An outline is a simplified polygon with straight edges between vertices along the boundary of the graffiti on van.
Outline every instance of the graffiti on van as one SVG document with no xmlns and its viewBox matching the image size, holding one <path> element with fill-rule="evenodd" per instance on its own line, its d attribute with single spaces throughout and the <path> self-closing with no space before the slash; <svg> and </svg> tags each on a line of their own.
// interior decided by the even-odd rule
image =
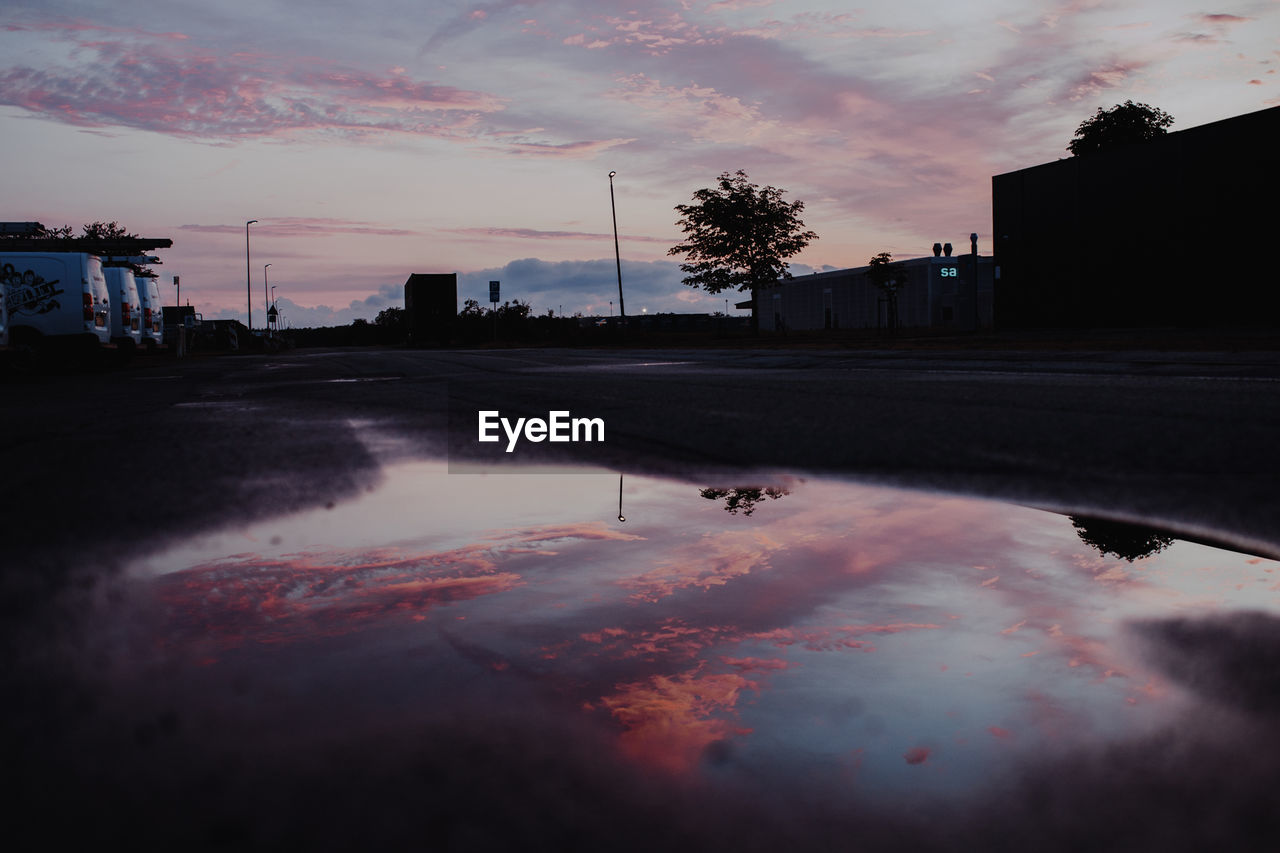
<svg viewBox="0 0 1280 853">
<path fill-rule="evenodd" d="M 38 314 L 45 314 L 60 308 L 60 301 L 56 298 L 65 291 L 55 287 L 61 280 L 48 281 L 30 269 L 20 272 L 7 262 L 0 271 L 0 278 L 6 290 L 6 306 L 11 316 L 19 313 Z"/>
</svg>

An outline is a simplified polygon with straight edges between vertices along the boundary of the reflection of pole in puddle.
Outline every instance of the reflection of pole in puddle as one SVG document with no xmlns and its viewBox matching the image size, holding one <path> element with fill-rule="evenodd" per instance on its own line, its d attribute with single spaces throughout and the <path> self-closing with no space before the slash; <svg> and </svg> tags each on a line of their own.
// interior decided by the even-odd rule
<svg viewBox="0 0 1280 853">
<path fill-rule="evenodd" d="M 618 522 L 625 522 L 626 518 L 623 514 L 622 502 L 623 498 L 623 475 L 620 471 L 619 478 L 619 499 Z"/>
</svg>

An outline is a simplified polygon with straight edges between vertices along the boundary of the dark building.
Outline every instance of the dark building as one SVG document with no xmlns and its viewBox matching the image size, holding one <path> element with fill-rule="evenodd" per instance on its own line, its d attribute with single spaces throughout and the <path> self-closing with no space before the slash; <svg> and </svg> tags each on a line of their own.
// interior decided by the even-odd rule
<svg viewBox="0 0 1280 853">
<path fill-rule="evenodd" d="M 1274 243 L 1274 208 L 1280 187 L 1276 142 L 1280 137 L 1280 106 L 1169 134 L 1151 142 L 1045 164 L 992 178 L 996 324 L 1003 328 L 1166 326 L 1280 326 L 1280 289 L 1267 252 Z"/>
<path fill-rule="evenodd" d="M 445 346 L 449 343 L 454 323 L 458 313 L 457 300 L 457 273 L 442 274 L 411 274 L 405 285 L 405 311 L 409 332 L 409 341 L 412 345 L 423 346 L 436 344 Z"/>
<path fill-rule="evenodd" d="M 976 321 L 981 328 L 992 326 L 992 258 L 978 255 L 976 271 L 972 252 L 952 257 L 949 242 L 944 256 L 940 245 L 935 255 L 905 259 L 891 264 L 891 270 L 901 283 L 897 296 L 897 325 L 903 328 L 973 330 Z M 888 299 L 869 274 L 869 266 L 821 272 L 787 279 L 760 291 L 760 330 L 764 332 L 827 329 L 864 329 L 889 328 L 892 309 Z M 750 308 L 750 301 L 737 306 Z"/>
</svg>

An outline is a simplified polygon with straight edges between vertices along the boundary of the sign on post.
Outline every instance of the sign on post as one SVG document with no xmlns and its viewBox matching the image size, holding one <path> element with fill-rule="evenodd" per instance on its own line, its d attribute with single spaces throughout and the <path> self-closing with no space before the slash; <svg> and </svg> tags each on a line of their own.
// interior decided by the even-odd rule
<svg viewBox="0 0 1280 853">
<path fill-rule="evenodd" d="M 489 283 L 489 294 L 491 303 L 497 303 L 499 300 L 500 282 L 491 280 Z"/>
</svg>

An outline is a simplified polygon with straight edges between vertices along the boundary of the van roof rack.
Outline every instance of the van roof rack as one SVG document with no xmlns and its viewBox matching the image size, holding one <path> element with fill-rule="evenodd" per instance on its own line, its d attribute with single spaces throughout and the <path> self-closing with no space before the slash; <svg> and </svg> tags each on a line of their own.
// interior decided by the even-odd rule
<svg viewBox="0 0 1280 853">
<path fill-rule="evenodd" d="M 76 252 L 92 254 L 107 257 L 132 257 L 142 255 L 151 250 L 172 247 L 172 240 L 167 238 L 149 238 L 141 237 L 104 239 L 100 238 L 78 237 L 55 238 L 22 236 L 22 232 L 9 232 L 0 227 L 0 235 L 13 234 L 17 236 L 0 236 L 0 251 Z"/>
<path fill-rule="evenodd" d="M 40 234 L 44 231 L 44 226 L 39 222 L 0 222 L 0 234 L 7 235 L 17 235 L 32 236 Z"/>
</svg>

